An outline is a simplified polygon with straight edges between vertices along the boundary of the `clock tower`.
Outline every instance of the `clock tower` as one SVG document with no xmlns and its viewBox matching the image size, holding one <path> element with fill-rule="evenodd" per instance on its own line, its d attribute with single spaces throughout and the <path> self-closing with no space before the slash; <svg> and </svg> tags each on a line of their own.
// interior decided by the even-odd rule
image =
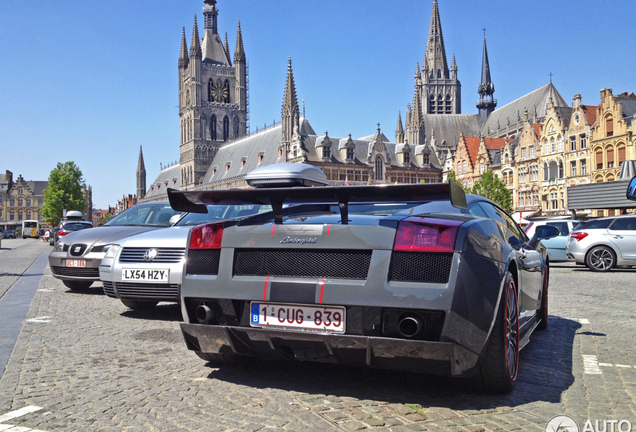
<svg viewBox="0 0 636 432">
<path fill-rule="evenodd" d="M 180 138 L 180 180 L 182 190 L 193 189 L 199 185 L 208 169 L 219 147 L 246 136 L 248 128 L 247 67 L 239 21 L 233 65 L 230 54 L 227 32 L 223 43 L 218 33 L 218 18 L 219 10 L 216 6 L 217 0 L 205 0 L 203 9 L 204 23 L 203 36 L 200 40 L 195 14 L 190 50 L 188 55 L 185 28 L 182 35 L 181 52 L 179 59 L 179 94 Z"/>
</svg>

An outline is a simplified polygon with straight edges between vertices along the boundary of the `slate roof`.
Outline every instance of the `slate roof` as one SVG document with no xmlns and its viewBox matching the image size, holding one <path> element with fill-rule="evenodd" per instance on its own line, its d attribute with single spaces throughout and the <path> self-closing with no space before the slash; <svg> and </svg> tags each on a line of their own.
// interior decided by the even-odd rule
<svg viewBox="0 0 636 432">
<path fill-rule="evenodd" d="M 482 127 L 482 131 L 486 134 L 489 129 L 492 132 L 496 131 L 498 123 L 501 128 L 505 128 L 509 119 L 511 124 L 516 123 L 519 118 L 523 118 L 524 112 L 527 109 L 530 116 L 533 117 L 536 109 L 537 118 L 544 118 L 546 114 L 547 105 L 551 96 L 555 107 L 567 107 L 567 104 L 551 82 L 532 92 L 527 94 L 516 100 L 492 112 Z"/>
<path fill-rule="evenodd" d="M 42 196 L 43 194 L 44 188 L 45 190 L 48 186 L 48 181 L 25 181 L 25 183 L 31 192 L 36 196 Z"/>
<path fill-rule="evenodd" d="M 632 96 L 626 95 L 628 96 L 617 95 L 619 96 L 614 96 L 616 102 L 620 102 L 622 104 L 622 108 L 623 120 L 625 120 L 628 126 L 631 124 L 634 118 L 634 114 L 636 114 L 636 99 Z"/>
<path fill-rule="evenodd" d="M 160 199 L 167 199 L 167 187 L 175 189 L 180 189 L 180 164 L 176 162 L 176 164 L 163 168 L 157 177 L 149 186 L 143 199 L 143 201 L 152 201 Z"/>
<path fill-rule="evenodd" d="M 425 126 L 426 142 L 430 142 L 433 137 L 435 138 L 436 147 L 439 149 L 443 147 L 448 148 L 454 151 L 459 141 L 460 132 L 467 136 L 479 136 L 480 132 L 479 115 L 475 114 L 424 114 L 423 117 Z M 445 140 L 447 146 L 442 146 Z"/>
</svg>

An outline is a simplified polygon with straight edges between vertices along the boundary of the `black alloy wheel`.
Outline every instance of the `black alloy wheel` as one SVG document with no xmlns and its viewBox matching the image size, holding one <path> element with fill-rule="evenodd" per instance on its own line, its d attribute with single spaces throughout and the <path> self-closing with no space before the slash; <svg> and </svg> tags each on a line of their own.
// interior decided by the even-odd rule
<svg viewBox="0 0 636 432">
<path fill-rule="evenodd" d="M 495 323 L 483 355 L 478 373 L 481 380 L 481 385 L 485 390 L 497 393 L 507 393 L 513 390 L 518 375 L 519 357 L 519 317 L 517 301 L 516 283 L 511 273 L 507 272 L 503 291 L 499 306 Z"/>
<path fill-rule="evenodd" d="M 591 271 L 598 272 L 606 272 L 610 270 L 615 266 L 616 262 L 616 256 L 612 249 L 605 246 L 594 246 L 588 253 L 586 257 L 586 265 Z"/>
</svg>

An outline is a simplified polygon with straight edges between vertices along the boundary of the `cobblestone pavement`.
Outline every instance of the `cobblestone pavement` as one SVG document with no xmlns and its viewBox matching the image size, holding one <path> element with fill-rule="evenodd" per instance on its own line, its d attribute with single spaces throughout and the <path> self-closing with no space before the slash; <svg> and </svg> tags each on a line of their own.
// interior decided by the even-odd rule
<svg viewBox="0 0 636 432">
<path fill-rule="evenodd" d="M 24 428 L 51 431 L 289 431 L 362 430 L 385 431 L 546 431 L 546 422 L 556 415 L 569 414 L 583 426 L 586 420 L 625 419 L 636 425 L 636 270 L 618 270 L 603 275 L 567 264 L 552 266 L 549 329 L 536 333 L 522 353 L 519 381 L 514 392 L 506 396 L 483 394 L 469 389 L 462 381 L 424 375 L 310 363 L 249 361 L 245 364 L 214 368 L 186 350 L 179 331 L 180 312 L 177 306 L 164 302 L 151 312 L 133 312 L 114 299 L 103 296 L 100 283 L 83 292 L 70 292 L 46 270 L 0 384 L 0 414 L 32 406 L 43 408 L 4 422 Z M 3 265 L 5 254 L 0 256 L 0 273 Z"/>
</svg>

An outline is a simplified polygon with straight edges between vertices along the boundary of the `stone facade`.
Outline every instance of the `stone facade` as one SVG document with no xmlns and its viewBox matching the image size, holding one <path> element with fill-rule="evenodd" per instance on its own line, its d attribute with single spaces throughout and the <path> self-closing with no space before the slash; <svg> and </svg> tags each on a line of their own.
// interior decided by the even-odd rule
<svg viewBox="0 0 636 432">
<path fill-rule="evenodd" d="M 43 204 L 43 191 L 48 185 L 48 181 L 25 181 L 21 174 L 14 181 L 12 172 L 7 170 L 5 174 L 0 176 L 0 228 L 5 229 L 16 229 L 21 226 L 23 220 L 38 220 L 41 225 L 47 225 L 46 221 L 42 217 L 41 212 L 41 208 Z"/>
</svg>

